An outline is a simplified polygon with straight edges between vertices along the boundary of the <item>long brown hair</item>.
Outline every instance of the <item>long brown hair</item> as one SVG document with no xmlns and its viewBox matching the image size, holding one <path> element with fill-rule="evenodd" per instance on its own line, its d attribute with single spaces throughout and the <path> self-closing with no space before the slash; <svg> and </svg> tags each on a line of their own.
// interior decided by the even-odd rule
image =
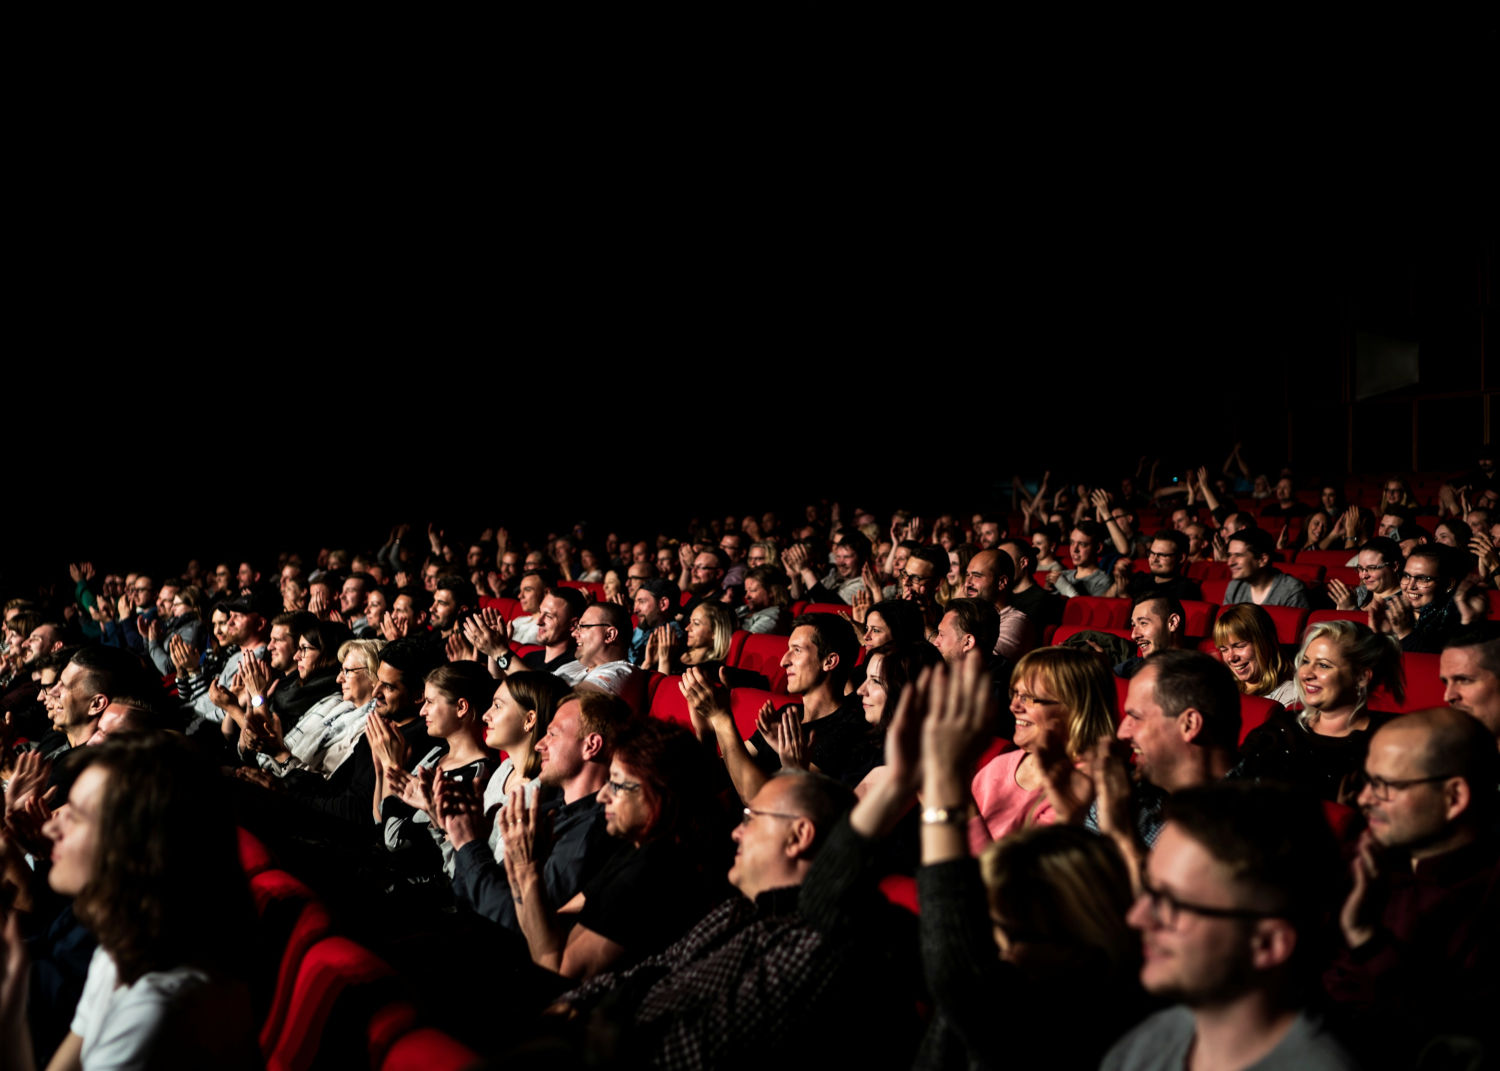
<svg viewBox="0 0 1500 1071">
<path fill-rule="evenodd" d="M 73 776 L 93 765 L 105 771 L 93 876 L 74 901 L 75 913 L 114 960 L 121 983 L 130 984 L 146 973 L 190 964 L 232 974 L 242 951 L 235 945 L 255 923 L 255 913 L 238 855 L 237 836 L 223 782 L 212 767 L 194 755 L 183 738 L 168 735 L 123 733 L 75 752 L 68 773 Z"/>
</svg>

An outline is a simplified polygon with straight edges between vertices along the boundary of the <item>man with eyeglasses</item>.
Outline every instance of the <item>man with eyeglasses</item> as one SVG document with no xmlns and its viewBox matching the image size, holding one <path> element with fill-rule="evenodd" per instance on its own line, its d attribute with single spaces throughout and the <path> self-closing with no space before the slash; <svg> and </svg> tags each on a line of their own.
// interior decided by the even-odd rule
<svg viewBox="0 0 1500 1071">
<path fill-rule="evenodd" d="M 1106 595 L 1135 598 L 1148 593 L 1158 596 L 1170 596 L 1179 600 L 1201 600 L 1202 594 L 1198 585 L 1182 573 L 1187 558 L 1189 542 L 1187 536 L 1177 530 L 1160 530 L 1152 536 L 1146 557 L 1149 571 L 1144 573 L 1135 570 L 1130 559 L 1122 557 L 1116 563 L 1112 582 Z"/>
<path fill-rule="evenodd" d="M 1486 1036 L 1494 1044 L 1497 957 L 1496 920 L 1500 918 L 1500 848 L 1496 828 L 1500 757 L 1491 734 L 1477 719 L 1449 706 L 1404 714 L 1376 732 L 1369 745 L 1358 803 L 1368 822 L 1353 865 L 1354 883 L 1338 919 L 1347 946 L 1324 977 L 1329 994 L 1345 1008 L 1358 1032 L 1385 1066 L 1403 1066 L 1434 1035 Z"/>
<path fill-rule="evenodd" d="M 635 709 L 639 709 L 647 674 L 628 660 L 628 653 L 632 631 L 629 611 L 615 603 L 598 603 L 588 607 L 578 618 L 574 627 L 576 640 L 575 661 L 558 668 L 554 673 L 572 687 L 586 686 L 620 696 Z"/>
<path fill-rule="evenodd" d="M 903 922 L 848 877 L 859 869 L 847 822 L 840 821 L 855 802 L 852 791 L 826 777 L 803 770 L 787 770 L 767 780 L 749 800 L 733 836 L 736 849 L 728 880 L 740 894 L 724 901 L 668 949 L 623 972 L 604 972 L 559 999 L 575 1015 L 599 1014 L 618 1048 L 611 1056 L 622 1066 L 709 1067 L 771 1067 L 896 1066 L 909 1061 L 910 1000 L 902 978 L 891 969 L 889 949 L 904 947 L 902 937 L 889 931 Z"/>
<path fill-rule="evenodd" d="M 1351 1055 L 1306 1008 L 1307 992 L 1318 961 L 1316 947 L 1322 912 L 1337 878 L 1337 847 L 1315 801 L 1282 789 L 1227 784 L 1179 792 L 1168 804 L 1167 821 L 1146 864 L 1139 895 L 1126 920 L 1142 934 L 1141 984 L 1150 994 L 1177 1003 L 1146 1020 L 1114 1045 L 1100 1066 L 1107 1071 L 1179 1068 L 1246 1068 L 1353 1069 L 1356 1065 Z"/>
</svg>

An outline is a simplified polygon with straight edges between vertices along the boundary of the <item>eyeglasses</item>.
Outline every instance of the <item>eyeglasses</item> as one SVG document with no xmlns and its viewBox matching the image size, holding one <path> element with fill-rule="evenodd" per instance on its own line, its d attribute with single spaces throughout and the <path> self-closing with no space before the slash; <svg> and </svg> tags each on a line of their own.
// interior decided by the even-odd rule
<svg viewBox="0 0 1500 1071">
<path fill-rule="evenodd" d="M 1401 575 L 1402 581 L 1409 582 L 1415 586 L 1427 586 L 1436 582 L 1436 578 L 1432 576 L 1422 575 L 1416 575 L 1404 572 Z"/>
<path fill-rule="evenodd" d="M 585 624 L 575 621 L 573 628 L 576 630 L 581 630 L 599 627 L 612 627 L 607 623 L 601 623 Z"/>
<path fill-rule="evenodd" d="M 1042 697 L 1011 689 L 1010 696 L 1012 703 L 1018 699 L 1026 706 L 1036 706 L 1061 705 L 1061 701 Z"/>
<path fill-rule="evenodd" d="M 309 645 L 299 644 L 297 648 L 298 653 L 301 654 L 309 652 L 318 652 L 319 649 Z"/>
<path fill-rule="evenodd" d="M 1389 563 L 1384 562 L 1374 565 L 1356 565 L 1356 571 L 1362 574 L 1367 573 L 1374 573 L 1392 567 Z"/>
<path fill-rule="evenodd" d="M 1368 788 L 1375 799 L 1383 802 L 1391 800 L 1393 792 L 1401 791 L 1419 784 L 1443 781 L 1458 775 L 1446 774 L 1420 778 L 1398 779 L 1387 779 L 1359 771 L 1353 779 L 1353 787 L 1358 791 Z"/>
<path fill-rule="evenodd" d="M 1152 917 L 1156 924 L 1166 929 L 1175 929 L 1183 912 L 1210 918 L 1239 919 L 1278 918 L 1282 913 L 1275 911 L 1265 911 L 1248 908 L 1220 907 L 1196 904 L 1178 899 L 1169 892 L 1153 887 L 1142 877 L 1142 896 L 1147 898 Z"/>
<path fill-rule="evenodd" d="M 1177 556 L 1178 551 L 1174 551 L 1164 552 L 1148 551 L 1148 558 L 1171 558 Z"/>
<path fill-rule="evenodd" d="M 617 795 L 638 791 L 641 787 L 640 782 L 629 782 L 610 780 L 606 782 L 606 787 L 610 790 L 612 794 Z"/>
<path fill-rule="evenodd" d="M 800 815 L 759 810 L 746 806 L 743 810 L 742 825 L 747 825 L 754 816 L 776 817 L 791 820 L 807 817 Z"/>
<path fill-rule="evenodd" d="M 931 583 L 936 578 L 932 576 L 919 576 L 905 572 L 903 572 L 901 578 L 902 587 L 913 588 L 925 586 Z"/>
</svg>

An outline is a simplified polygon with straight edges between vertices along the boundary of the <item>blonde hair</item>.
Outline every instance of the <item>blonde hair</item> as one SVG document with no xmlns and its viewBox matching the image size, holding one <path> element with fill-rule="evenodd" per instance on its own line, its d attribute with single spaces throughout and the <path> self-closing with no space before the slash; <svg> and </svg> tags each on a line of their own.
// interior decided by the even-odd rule
<svg viewBox="0 0 1500 1071">
<path fill-rule="evenodd" d="M 1258 696 L 1267 695 L 1292 676 L 1293 666 L 1289 663 L 1278 642 L 1274 624 L 1268 614 L 1261 608 L 1251 603 L 1241 603 L 1222 608 L 1213 626 L 1213 641 L 1217 647 L 1226 647 L 1235 642 L 1250 642 L 1261 674 L 1251 681 L 1235 681 L 1241 693 Z"/>
<path fill-rule="evenodd" d="M 1017 663 L 1011 675 L 1012 684 L 1024 687 L 1028 678 L 1036 674 L 1049 692 L 1053 693 L 1068 713 L 1067 753 L 1074 760 L 1090 749 L 1100 739 L 1114 735 L 1116 730 L 1117 693 L 1111 675 L 1101 659 L 1090 651 L 1055 646 L 1037 649 L 1023 656 Z"/>
<path fill-rule="evenodd" d="M 1307 653 L 1312 643 L 1320 639 L 1327 639 L 1335 643 L 1358 676 L 1367 670 L 1372 674 L 1368 685 L 1361 683 L 1354 711 L 1356 716 L 1365 709 L 1369 692 L 1383 684 L 1399 704 L 1404 700 L 1405 694 L 1402 652 L 1399 642 L 1393 636 L 1374 632 L 1365 624 L 1348 620 L 1336 620 L 1317 623 L 1306 631 L 1296 659 L 1296 666 L 1300 668 L 1308 659 Z M 1304 727 L 1310 728 L 1319 718 L 1319 711 L 1304 709 L 1297 717 Z M 1306 696 L 1299 675 L 1298 694 L 1305 707 Z"/>
</svg>

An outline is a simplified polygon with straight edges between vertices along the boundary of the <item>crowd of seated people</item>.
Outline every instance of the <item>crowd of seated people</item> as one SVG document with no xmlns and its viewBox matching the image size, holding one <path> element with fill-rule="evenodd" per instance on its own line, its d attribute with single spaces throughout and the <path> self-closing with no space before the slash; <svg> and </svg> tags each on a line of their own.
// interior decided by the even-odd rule
<svg viewBox="0 0 1500 1071">
<path fill-rule="evenodd" d="M 279 1044 L 259 988 L 267 974 L 236 838 L 251 838 L 327 904 L 335 926 L 391 963 L 423 1015 L 489 1061 L 547 1053 L 569 1065 L 706 1067 L 863 1061 L 879 1066 L 991 1067 L 1027 1053 L 1062 1067 L 1473 1066 L 1499 1060 L 1500 752 L 1500 511 L 1493 459 L 1452 478 L 1327 481 L 1252 469 L 1237 444 L 1217 474 L 1202 466 L 1168 478 L 1154 463 L 1103 484 L 1015 478 L 1008 500 L 939 516 L 818 502 L 793 524 L 771 513 L 719 518 L 634 537 L 580 526 L 527 541 L 503 527 L 461 533 L 398 524 L 378 548 L 184 565 L 166 580 L 77 561 L 35 588 L 3 593 L 0 879 L 0 1061 L 8 1068 L 259 1064 Z"/>
</svg>

